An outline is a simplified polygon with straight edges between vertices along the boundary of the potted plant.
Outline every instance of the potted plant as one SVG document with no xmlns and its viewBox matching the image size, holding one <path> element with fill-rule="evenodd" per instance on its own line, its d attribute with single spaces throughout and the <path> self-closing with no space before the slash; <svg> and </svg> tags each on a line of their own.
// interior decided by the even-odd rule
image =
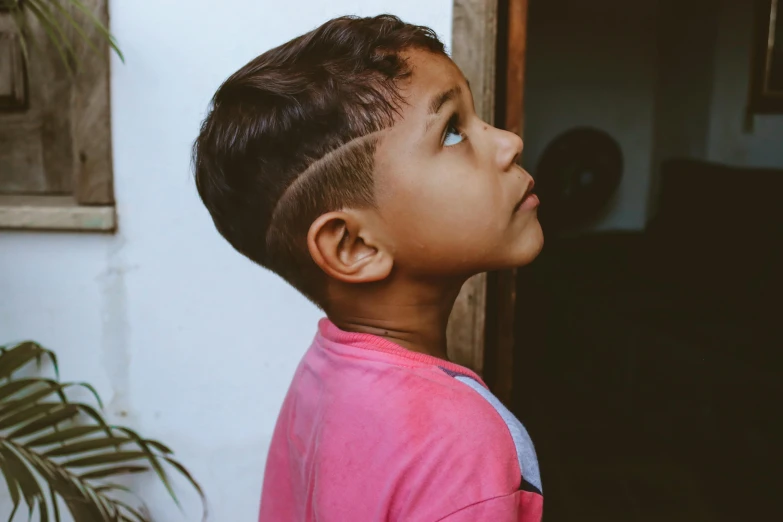
<svg viewBox="0 0 783 522">
<path fill-rule="evenodd" d="M 10 347 L 0 347 L 0 475 L 5 481 L 13 506 L 10 521 L 20 509 L 27 510 L 30 520 L 36 512 L 41 522 L 60 521 L 60 513 L 64 505 L 76 522 L 150 522 L 150 516 L 144 504 L 125 486 L 116 482 L 119 477 L 145 472 L 154 473 L 175 502 L 179 504 L 168 474 L 172 469 L 184 476 L 204 501 L 203 491 L 185 467 L 174 458 L 171 450 L 160 442 L 143 438 L 130 428 L 108 424 L 100 412 L 101 401 L 96 391 L 87 383 L 60 383 L 56 354 L 32 342 L 26 342 Z M 86 403 L 69 400 L 67 390 L 74 387 L 89 390 L 100 409 Z M 37 362 L 39 369 L 44 358 L 53 364 L 55 378 L 28 376 L 31 363 Z"/>
</svg>

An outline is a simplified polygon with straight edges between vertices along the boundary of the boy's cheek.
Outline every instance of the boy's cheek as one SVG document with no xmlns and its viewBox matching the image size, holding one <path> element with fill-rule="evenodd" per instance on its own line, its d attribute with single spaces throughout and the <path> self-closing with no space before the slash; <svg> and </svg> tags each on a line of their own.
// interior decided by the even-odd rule
<svg viewBox="0 0 783 522">
<path fill-rule="evenodd" d="M 493 243 L 497 243 L 507 236 L 504 224 L 487 213 L 475 212 L 463 206 L 448 206 L 440 208 L 430 208 L 425 212 L 411 213 L 401 222 L 406 224 L 396 231 L 398 238 L 410 244 L 426 246 L 431 249 L 437 249 L 451 252 L 485 248 Z"/>
<path fill-rule="evenodd" d="M 519 232 L 508 230 L 513 226 L 510 213 L 505 212 L 504 201 L 498 201 L 502 196 L 476 187 L 443 186 L 441 190 L 429 192 L 427 183 L 422 183 L 419 193 L 405 192 L 404 197 L 389 198 L 382 204 L 381 213 L 391 232 L 399 254 L 417 265 L 427 264 L 431 261 L 462 267 L 472 264 L 484 262 L 484 257 L 490 252 L 506 256 L 504 252 Z"/>
<path fill-rule="evenodd" d="M 485 265 L 498 263 L 505 264 L 509 263 L 509 248 L 512 247 L 504 230 L 500 229 L 496 222 L 489 221 L 483 223 L 476 219 L 466 219 L 454 215 L 454 220 L 421 220 L 416 224 L 396 231 L 398 249 L 397 256 L 399 262 L 418 269 L 430 269 L 434 272 L 445 273 L 459 273 L 485 269 Z"/>
</svg>

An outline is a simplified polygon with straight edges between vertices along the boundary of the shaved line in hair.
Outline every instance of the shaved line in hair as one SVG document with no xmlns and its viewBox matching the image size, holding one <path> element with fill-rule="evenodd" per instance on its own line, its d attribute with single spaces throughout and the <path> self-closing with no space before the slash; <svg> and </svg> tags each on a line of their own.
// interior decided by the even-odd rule
<svg viewBox="0 0 783 522">
<path fill-rule="evenodd" d="M 276 229 L 281 216 L 290 205 L 299 198 L 303 196 L 304 189 L 318 176 L 327 173 L 325 169 L 338 163 L 342 163 L 342 159 L 354 152 L 361 147 L 375 147 L 380 136 L 386 129 L 381 129 L 353 139 L 330 151 L 309 165 L 302 173 L 295 177 L 294 181 L 285 189 L 274 208 L 271 217 L 269 226 L 266 235 L 266 241 L 269 245 L 271 233 Z M 349 164 L 345 164 L 343 168 L 354 168 Z"/>
</svg>

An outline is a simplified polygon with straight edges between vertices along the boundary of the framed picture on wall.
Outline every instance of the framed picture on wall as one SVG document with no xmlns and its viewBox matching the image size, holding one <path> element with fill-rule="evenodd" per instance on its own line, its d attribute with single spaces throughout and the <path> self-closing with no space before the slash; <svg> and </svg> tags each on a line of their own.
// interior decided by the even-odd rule
<svg viewBox="0 0 783 522">
<path fill-rule="evenodd" d="M 750 98 L 750 111 L 756 113 L 783 113 L 783 0 L 756 0 L 756 24 L 754 38 L 753 65 Z"/>
</svg>

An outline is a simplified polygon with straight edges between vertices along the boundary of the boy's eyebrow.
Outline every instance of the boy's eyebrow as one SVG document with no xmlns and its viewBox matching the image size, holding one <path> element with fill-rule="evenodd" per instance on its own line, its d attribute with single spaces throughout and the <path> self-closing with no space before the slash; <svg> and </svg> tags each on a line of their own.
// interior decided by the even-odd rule
<svg viewBox="0 0 783 522">
<path fill-rule="evenodd" d="M 439 112 L 443 105 L 459 96 L 461 93 L 461 86 L 454 86 L 442 92 L 431 99 L 429 110 L 429 116 L 437 114 Z"/>
<path fill-rule="evenodd" d="M 438 121 L 432 116 L 436 116 L 444 105 L 448 102 L 455 99 L 460 95 L 462 91 L 460 86 L 456 85 L 440 93 L 433 97 L 430 103 L 428 116 L 424 128 L 425 134 L 428 133 L 434 122 Z"/>
</svg>

